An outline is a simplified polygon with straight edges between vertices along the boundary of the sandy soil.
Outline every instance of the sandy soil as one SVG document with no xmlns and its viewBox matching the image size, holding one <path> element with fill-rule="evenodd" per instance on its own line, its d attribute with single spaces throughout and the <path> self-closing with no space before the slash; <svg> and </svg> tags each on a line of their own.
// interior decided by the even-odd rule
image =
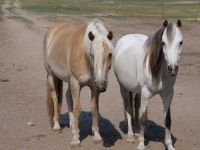
<svg viewBox="0 0 200 150">
<path fill-rule="evenodd" d="M 43 65 L 42 44 L 44 33 L 49 26 L 56 20 L 87 21 L 88 19 L 80 17 L 69 17 L 57 16 L 51 21 L 48 14 L 35 14 L 15 8 L 10 13 L 7 8 L 11 6 L 8 2 L 3 8 L 4 13 L 3 20 L 0 21 L 0 150 L 58 150 L 71 149 L 70 142 L 72 137 L 65 100 L 65 96 L 63 96 L 64 103 L 62 108 L 61 121 L 60 121 L 63 128 L 59 133 L 51 130 L 48 121 L 46 107 L 45 71 Z M 199 108 L 200 104 L 200 48 L 200 44 L 199 40 L 200 34 L 200 24 L 183 22 L 184 48 L 180 64 L 180 70 L 175 88 L 175 94 L 172 105 L 172 123 L 173 141 L 177 150 L 199 150 L 200 144 L 200 125 L 200 112 Z M 91 123 L 92 123 L 90 109 L 90 93 L 88 88 L 84 88 L 81 94 L 82 113 L 80 119 L 81 140 L 82 142 L 81 147 L 73 149 L 85 150 L 100 149 L 136 149 L 137 144 L 127 143 L 126 140 L 127 124 L 124 120 L 122 101 L 119 91 L 119 87 L 114 75 L 113 70 L 111 70 L 109 76 L 109 85 L 106 93 L 101 94 L 100 99 L 100 110 L 101 116 L 99 120 L 100 128 L 100 133 L 103 138 L 103 143 L 95 145 L 92 140 Z M 164 134 L 163 122 L 164 119 L 160 97 L 156 96 L 150 101 L 149 110 L 149 121 L 145 135 L 146 139 L 147 149 L 154 150 L 165 149 L 163 144 Z M 119 37 L 128 33 L 140 33 L 149 34 L 155 31 L 161 24 L 162 20 L 152 20 L 148 18 L 139 19 L 135 18 L 117 19 L 108 19 L 104 18 L 103 21 L 115 33 L 114 43 Z M 26 125 L 30 121 L 34 126 Z M 18 18 L 23 16 L 23 20 Z"/>
</svg>

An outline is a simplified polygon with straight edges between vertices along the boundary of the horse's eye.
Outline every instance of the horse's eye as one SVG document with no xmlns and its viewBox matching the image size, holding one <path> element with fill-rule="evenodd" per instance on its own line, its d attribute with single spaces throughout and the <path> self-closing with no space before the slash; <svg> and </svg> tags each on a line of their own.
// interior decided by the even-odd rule
<svg viewBox="0 0 200 150">
<path fill-rule="evenodd" d="M 183 43 L 183 41 L 181 41 L 180 44 L 181 46 Z"/>
<path fill-rule="evenodd" d="M 112 57 L 112 53 L 109 53 L 108 56 L 109 59 L 113 58 Z"/>
<path fill-rule="evenodd" d="M 161 45 L 164 46 L 165 44 L 165 42 L 162 42 Z"/>
</svg>

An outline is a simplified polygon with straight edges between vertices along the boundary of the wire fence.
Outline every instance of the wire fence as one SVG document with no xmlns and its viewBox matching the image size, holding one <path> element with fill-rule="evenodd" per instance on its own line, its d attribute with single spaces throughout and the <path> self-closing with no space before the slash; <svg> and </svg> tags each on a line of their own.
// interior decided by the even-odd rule
<svg viewBox="0 0 200 150">
<path fill-rule="evenodd" d="M 37 11 L 51 11 L 64 13 L 69 14 L 91 15 L 114 16 L 146 16 L 166 18 L 166 17 L 173 18 L 185 18 L 189 20 L 193 20 L 200 21 L 200 0 L 192 1 L 194 0 L 21 0 L 25 7 L 28 7 L 36 10 Z"/>
</svg>

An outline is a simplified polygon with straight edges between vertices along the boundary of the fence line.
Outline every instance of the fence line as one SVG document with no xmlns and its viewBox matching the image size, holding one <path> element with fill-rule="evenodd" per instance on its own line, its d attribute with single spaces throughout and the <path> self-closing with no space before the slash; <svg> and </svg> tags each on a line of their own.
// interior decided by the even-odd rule
<svg viewBox="0 0 200 150">
<path fill-rule="evenodd" d="M 164 18 L 169 17 L 173 18 L 174 17 L 187 18 L 185 19 L 200 21 L 200 1 L 198 0 L 195 1 L 191 0 L 20 0 L 23 1 L 28 1 L 33 5 L 37 3 L 42 5 L 46 5 L 55 9 L 55 8 L 59 10 L 59 8 L 62 9 L 68 13 L 72 14 L 74 13 L 79 14 L 77 13 L 84 14 L 100 14 L 112 16 L 146 16 L 159 17 Z"/>
</svg>

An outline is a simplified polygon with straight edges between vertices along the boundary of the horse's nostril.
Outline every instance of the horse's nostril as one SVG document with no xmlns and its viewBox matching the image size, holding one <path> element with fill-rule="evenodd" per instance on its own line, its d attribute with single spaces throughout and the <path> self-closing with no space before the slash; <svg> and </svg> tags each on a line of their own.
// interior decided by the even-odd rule
<svg viewBox="0 0 200 150">
<path fill-rule="evenodd" d="M 178 69 L 178 65 L 175 65 L 175 69 L 177 72 Z"/>
<path fill-rule="evenodd" d="M 172 71 L 172 67 L 170 66 L 168 66 L 168 70 L 171 71 Z"/>
</svg>

